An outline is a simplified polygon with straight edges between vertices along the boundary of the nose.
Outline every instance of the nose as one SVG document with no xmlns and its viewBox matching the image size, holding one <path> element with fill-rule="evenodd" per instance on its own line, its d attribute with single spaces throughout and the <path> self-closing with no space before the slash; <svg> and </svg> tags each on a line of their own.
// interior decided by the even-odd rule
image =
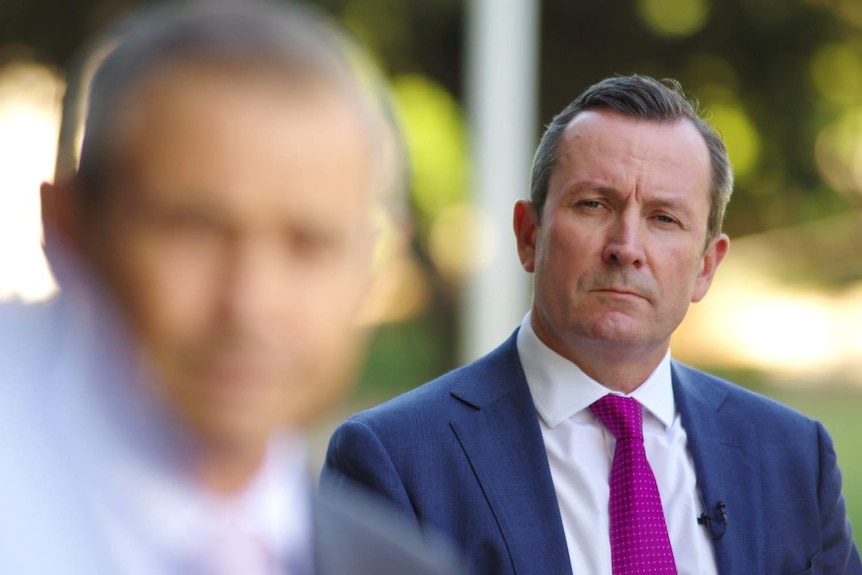
<svg viewBox="0 0 862 575">
<path fill-rule="evenodd" d="M 246 241 L 237 241 L 225 255 L 222 282 L 222 315 L 229 323 L 248 329 L 258 331 L 272 319 L 276 308 L 275 302 L 289 294 L 284 294 L 285 285 L 280 292 L 273 279 L 274 270 L 273 259 L 267 252 L 267 247 L 260 242 Z"/>
<path fill-rule="evenodd" d="M 605 245 L 602 256 L 604 261 L 609 264 L 624 267 L 631 266 L 639 268 L 645 263 L 644 241 L 642 227 L 640 218 L 624 213 L 612 221 L 608 226 Z"/>
</svg>

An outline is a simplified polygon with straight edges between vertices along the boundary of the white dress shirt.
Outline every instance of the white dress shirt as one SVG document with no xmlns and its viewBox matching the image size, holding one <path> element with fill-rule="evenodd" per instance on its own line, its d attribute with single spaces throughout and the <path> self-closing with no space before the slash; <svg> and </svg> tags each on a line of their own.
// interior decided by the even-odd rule
<svg viewBox="0 0 862 575">
<path fill-rule="evenodd" d="M 29 470 L 32 475 L 56 476 L 55 495 L 75 511 L 74 517 L 56 518 L 67 525 L 46 530 L 59 546 L 87 550 L 87 556 L 96 556 L 102 567 L 97 570 L 67 564 L 60 572 L 123 575 L 190 575 L 229 540 L 249 542 L 243 548 L 258 552 L 265 575 L 310 574 L 313 558 L 310 480 L 304 439 L 287 433 L 272 440 L 258 473 L 241 492 L 226 498 L 206 489 L 187 472 L 189 442 L 143 386 L 134 349 L 119 324 L 94 299 L 72 300 L 62 295 L 53 301 L 33 306 L 7 305 L 0 317 L 8 317 L 12 310 L 28 333 L 0 331 L 0 343 L 16 343 L 28 356 L 0 357 L 0 374 L 9 375 L 20 392 L 16 411 L 28 414 L 30 427 L 37 430 L 39 443 L 47 453 Z M 21 533 L 43 532 L 40 505 L 43 495 L 15 484 L 15 490 L 24 495 L 19 507 L 36 511 L 19 517 Z M 20 563 L 36 565 L 38 551 L 14 558 Z M 251 575 L 252 567 L 232 571 Z M 11 373 L 6 367 L 28 365 Z M 53 500 L 46 514 L 59 508 Z M 27 452 L 33 450 L 14 437 Z M 30 569 L 21 573 L 43 572 Z"/>
<path fill-rule="evenodd" d="M 573 573 L 578 574 L 608 574 L 612 572 L 609 533 L 609 476 L 616 440 L 588 408 L 591 404 L 612 391 L 590 378 L 573 363 L 550 349 L 536 336 L 531 324 L 531 314 L 526 314 L 517 337 L 517 348 L 537 412 L 560 510 Z M 679 575 L 713 575 L 717 573 L 712 542 L 707 529 L 697 523 L 697 517 L 704 511 L 697 483 L 693 462 L 687 447 L 687 437 L 674 401 L 671 380 L 670 357 L 669 351 L 647 380 L 631 394 L 644 407 L 643 428 L 646 454 L 655 475 Z"/>
</svg>

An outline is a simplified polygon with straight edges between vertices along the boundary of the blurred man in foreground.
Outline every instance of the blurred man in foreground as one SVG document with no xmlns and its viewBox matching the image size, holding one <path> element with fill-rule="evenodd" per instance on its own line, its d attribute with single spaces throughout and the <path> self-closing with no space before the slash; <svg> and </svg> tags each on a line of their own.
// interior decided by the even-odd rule
<svg viewBox="0 0 862 575">
<path fill-rule="evenodd" d="M 46 245 L 63 289 L 59 298 L 42 307 L 4 309 L 0 372 L 10 392 L 2 407 L 23 416 L 14 431 L 23 447 L 15 463 L 4 459 L 0 482 L 21 513 L 4 517 L 10 538 L 14 529 L 33 536 L 34 549 L 12 549 L 15 543 L 0 544 L 0 566 L 9 573 L 47 572 L 45 556 L 57 555 L 63 573 L 174 574 L 451 573 L 447 555 L 429 547 L 410 529 L 391 526 L 369 503 L 348 498 L 324 501 L 311 497 L 302 429 L 343 394 L 360 357 L 364 337 L 356 319 L 369 286 L 380 213 L 400 175 L 393 131 L 371 83 L 360 77 L 346 41 L 317 15 L 294 6 L 251 2 L 174 3 L 137 14 L 115 29 L 91 82 L 78 170 L 42 187 Z M 24 473 L 40 478 L 29 491 Z"/>
<path fill-rule="evenodd" d="M 518 201 L 514 209 L 514 229 L 521 266 L 534 277 L 534 305 L 515 334 L 489 355 L 388 403 L 355 416 L 336 431 L 327 456 L 323 485 L 333 486 L 347 476 L 385 495 L 409 516 L 449 533 L 468 553 L 478 574 L 720 574 L 862 573 L 841 490 L 841 478 L 831 440 L 821 424 L 765 398 L 671 360 L 668 342 L 690 306 L 705 296 L 730 243 L 720 229 L 732 188 L 732 173 L 723 141 L 698 115 L 677 84 L 636 76 L 607 79 L 589 88 L 552 121 L 540 142 L 533 164 L 531 199 Z"/>
</svg>

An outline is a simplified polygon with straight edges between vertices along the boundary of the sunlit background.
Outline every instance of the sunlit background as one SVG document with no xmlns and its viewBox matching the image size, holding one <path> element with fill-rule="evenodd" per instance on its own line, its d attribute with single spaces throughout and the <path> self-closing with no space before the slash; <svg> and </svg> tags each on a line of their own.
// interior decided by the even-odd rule
<svg viewBox="0 0 862 575">
<path fill-rule="evenodd" d="M 542 126 L 588 84 L 608 75 L 634 73 L 677 78 L 698 100 L 727 142 L 738 181 L 725 228 L 732 238 L 731 250 L 706 301 L 695 306 L 672 342 L 675 357 L 776 397 L 823 420 L 834 436 L 846 477 L 850 510 L 862 538 L 862 455 L 857 442 L 862 433 L 862 3 L 858 0 L 610 0 L 594 2 L 512 0 L 509 4 L 536 16 L 534 30 L 477 7 L 481 0 L 319 0 L 318 4 L 341 20 L 369 47 L 388 76 L 411 156 L 413 221 L 410 248 L 391 257 L 372 316 L 381 322 L 355 404 L 372 403 L 416 385 L 489 348 L 486 342 L 502 340 L 526 310 L 526 276 L 494 271 L 496 263 L 518 267 L 508 218 L 486 208 L 494 175 L 514 173 L 503 182 L 526 196 L 526 170 Z M 48 0 L 11 0 L 0 3 L 0 298 L 44 299 L 56 289 L 41 253 L 38 184 L 52 177 L 63 82 L 61 71 L 77 45 L 107 21 L 137 3 L 131 0 L 68 0 L 62 13 Z M 488 151 L 482 133 L 521 122 L 529 123 L 513 161 Z M 495 94 L 504 111 L 512 92 L 492 79 L 523 69 L 513 80 L 526 87 L 523 104 L 482 123 L 480 116 Z M 481 44 L 482 23 L 493 16 L 517 33 Z M 498 309 L 503 328 L 476 319 L 470 311 L 486 302 Z M 514 62 L 506 51 L 515 46 L 535 62 Z M 490 4 L 499 12 L 510 8 L 502 1 Z M 488 72 L 490 88 L 476 78 Z M 478 345 L 471 339 L 476 332 L 486 336 Z"/>
<path fill-rule="evenodd" d="M 56 288 L 41 250 L 41 226 L 38 189 L 39 183 L 52 178 L 56 151 L 63 83 L 57 73 L 49 66 L 18 58 L 0 68 L 0 298 L 17 297 L 28 301 L 42 299 L 51 295 Z"/>
</svg>

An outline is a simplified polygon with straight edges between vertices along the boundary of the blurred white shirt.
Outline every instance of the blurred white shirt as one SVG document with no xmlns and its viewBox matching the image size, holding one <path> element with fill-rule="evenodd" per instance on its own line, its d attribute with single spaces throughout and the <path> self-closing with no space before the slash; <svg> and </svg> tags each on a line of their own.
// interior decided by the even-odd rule
<svg viewBox="0 0 862 575">
<path fill-rule="evenodd" d="M 285 435 L 272 441 L 259 473 L 242 492 L 227 499 L 205 489 L 184 472 L 183 453 L 188 447 L 181 432 L 146 392 L 134 349 L 119 323 L 94 294 L 67 297 L 62 294 L 50 302 L 29 305 L 7 302 L 0 305 L 0 434 L 4 436 L 0 456 L 0 511 L 6 525 L 0 531 L 0 572 L 21 573 L 156 575 L 187 574 L 232 532 L 247 538 L 262 550 L 267 575 L 311 573 L 313 559 L 309 475 L 303 438 Z"/>
<path fill-rule="evenodd" d="M 537 412 L 560 510 L 573 573 L 612 573 L 609 534 L 609 479 L 616 439 L 589 410 L 590 405 L 611 391 L 586 375 L 573 363 L 550 349 L 535 335 L 528 312 L 517 335 L 517 349 Z M 669 351 L 647 380 L 631 394 L 644 408 L 643 424 L 645 450 L 656 479 L 679 575 L 715 575 L 717 571 L 711 537 L 705 527 L 697 524 L 697 517 L 704 511 L 696 479 L 693 461 L 687 447 L 687 437 L 675 405 L 671 381 L 670 356 Z"/>
</svg>

